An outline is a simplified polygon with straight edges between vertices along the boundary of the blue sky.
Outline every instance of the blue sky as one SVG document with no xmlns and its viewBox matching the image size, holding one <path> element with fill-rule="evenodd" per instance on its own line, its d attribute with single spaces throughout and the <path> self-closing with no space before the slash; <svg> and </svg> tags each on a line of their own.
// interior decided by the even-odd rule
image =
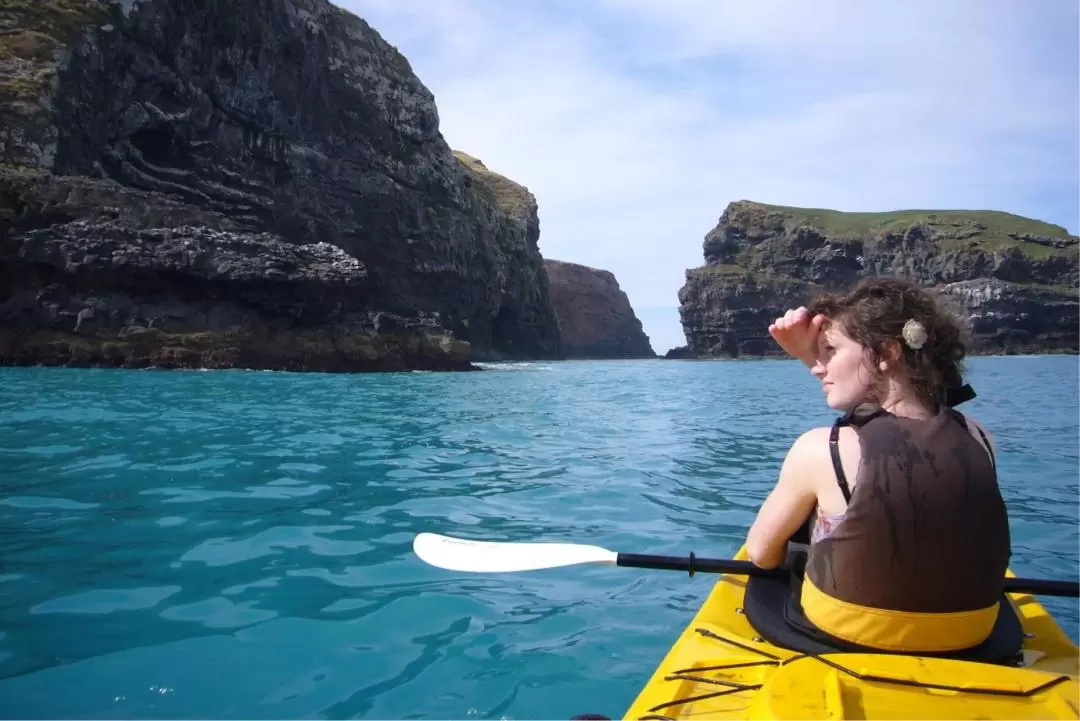
<svg viewBox="0 0 1080 721">
<path fill-rule="evenodd" d="M 685 270 L 702 264 L 702 242 L 728 203 L 738 199 L 865 212 L 903 208 L 983 208 L 1019 213 L 1078 230 L 1080 131 L 1078 56 L 1078 4 L 1073 0 L 916 0 L 907 2 L 722 0 L 337 0 L 337 4 L 361 16 L 404 54 L 437 101 L 443 134 L 450 146 L 480 158 L 488 167 L 528 187 L 538 198 L 543 256 L 610 270 L 618 279 L 658 353 L 685 342 L 676 310 Z"/>
</svg>

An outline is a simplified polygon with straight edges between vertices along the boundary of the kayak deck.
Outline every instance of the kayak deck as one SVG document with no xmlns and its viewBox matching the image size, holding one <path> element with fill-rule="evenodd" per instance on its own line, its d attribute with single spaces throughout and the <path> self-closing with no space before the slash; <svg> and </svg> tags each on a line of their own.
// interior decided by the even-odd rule
<svg viewBox="0 0 1080 721">
<path fill-rule="evenodd" d="M 1025 632 L 1022 667 L 913 656 L 857 653 L 834 653 L 812 656 L 775 646 L 759 636 L 742 612 L 746 577 L 723 575 L 625 714 L 624 718 L 661 721 L 667 719 L 776 718 L 884 719 L 936 718 L 979 719 L 1080 718 L 1080 651 L 1033 595 L 1009 594 Z M 740 549 L 735 560 L 747 560 L 745 549 Z"/>
</svg>

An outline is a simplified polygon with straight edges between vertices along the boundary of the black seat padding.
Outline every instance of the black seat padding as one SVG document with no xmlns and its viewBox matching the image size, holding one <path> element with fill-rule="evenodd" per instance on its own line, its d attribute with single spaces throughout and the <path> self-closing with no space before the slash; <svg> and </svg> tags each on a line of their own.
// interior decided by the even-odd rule
<svg viewBox="0 0 1080 721">
<path fill-rule="evenodd" d="M 749 579 L 745 590 L 744 611 L 750 623 L 760 636 L 774 645 L 807 654 L 820 654 L 844 652 L 867 653 L 902 653 L 860 646 L 834 637 L 816 628 L 805 616 L 800 603 L 801 577 L 779 578 L 754 576 Z M 1014 665 L 1023 645 L 1024 633 L 1022 625 L 1012 605 L 1003 594 L 998 617 L 989 637 L 976 647 L 954 652 L 920 652 L 916 655 L 1008 665 Z"/>
</svg>

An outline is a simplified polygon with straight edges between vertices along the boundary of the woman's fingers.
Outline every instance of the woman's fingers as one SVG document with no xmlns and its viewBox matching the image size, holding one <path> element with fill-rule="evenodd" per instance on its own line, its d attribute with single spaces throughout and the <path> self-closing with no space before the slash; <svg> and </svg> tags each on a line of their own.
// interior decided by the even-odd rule
<svg viewBox="0 0 1080 721">
<path fill-rule="evenodd" d="M 787 310 L 783 316 L 777 317 L 769 327 L 770 333 L 774 330 L 787 330 L 806 323 L 808 319 L 808 311 L 804 306 L 799 308 Z"/>
</svg>

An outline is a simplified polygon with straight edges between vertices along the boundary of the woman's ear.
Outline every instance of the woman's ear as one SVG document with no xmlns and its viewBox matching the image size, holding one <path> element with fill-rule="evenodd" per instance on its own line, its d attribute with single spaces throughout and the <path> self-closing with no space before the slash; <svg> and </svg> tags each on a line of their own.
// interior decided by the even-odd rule
<svg viewBox="0 0 1080 721">
<path fill-rule="evenodd" d="M 898 341 L 891 339 L 884 342 L 882 355 L 879 366 L 882 371 L 895 368 L 899 362 L 902 351 Z"/>
</svg>

